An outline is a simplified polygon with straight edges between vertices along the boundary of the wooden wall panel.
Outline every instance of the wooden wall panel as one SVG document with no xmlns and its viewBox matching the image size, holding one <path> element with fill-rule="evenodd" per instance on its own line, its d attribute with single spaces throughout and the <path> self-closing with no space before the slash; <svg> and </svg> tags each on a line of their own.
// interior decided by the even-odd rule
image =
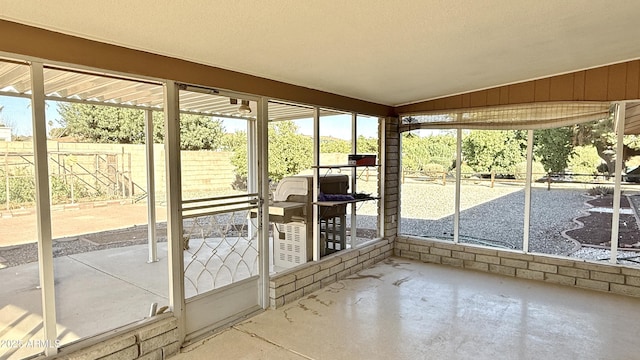
<svg viewBox="0 0 640 360">
<path fill-rule="evenodd" d="M 501 87 L 500 88 L 500 105 L 507 105 L 509 102 L 509 87 L 507 86 L 503 86 Z"/>
<path fill-rule="evenodd" d="M 627 63 L 622 63 L 609 66 L 608 76 L 607 91 L 607 100 L 626 99 L 626 89 L 627 67 Z"/>
<path fill-rule="evenodd" d="M 637 61 L 627 62 L 627 75 L 626 84 L 625 99 L 640 99 L 640 93 L 639 95 L 640 87 L 640 61 L 636 60 Z"/>
<path fill-rule="evenodd" d="M 586 72 L 584 71 L 581 71 L 574 73 L 574 90 L 573 92 L 574 96 L 573 100 L 576 101 L 581 101 L 585 100 L 585 82 Z"/>
<path fill-rule="evenodd" d="M 434 100 L 434 110 L 439 110 L 446 109 L 446 100 L 445 98 L 442 98 Z"/>
<path fill-rule="evenodd" d="M 574 74 L 564 74 L 566 75 L 555 76 L 550 78 L 549 91 L 549 101 L 569 101 L 573 100 L 574 86 Z"/>
<path fill-rule="evenodd" d="M 462 107 L 465 108 L 469 108 L 470 106 L 470 99 L 471 97 L 469 93 L 462 95 Z"/>
<path fill-rule="evenodd" d="M 462 108 L 462 95 L 456 95 L 458 96 L 454 96 L 445 98 L 445 107 L 448 108 Z"/>
<path fill-rule="evenodd" d="M 474 108 L 475 107 L 483 107 L 487 105 L 487 92 L 485 91 L 478 91 L 470 93 L 470 107 Z"/>
<path fill-rule="evenodd" d="M 636 99 L 640 99 L 640 60 L 633 61 L 556 76 L 478 91 L 463 94 L 460 108 L 473 107 L 485 107 L 512 104 L 519 104 L 535 102 L 578 101 L 612 101 Z M 456 99 L 445 100 L 447 98 L 437 100 L 438 110 L 455 110 L 453 106 L 460 100 Z M 435 100 L 409 105 L 413 112 L 427 111 Z M 395 107 L 396 113 L 403 113 L 409 106 Z"/>
<path fill-rule="evenodd" d="M 601 67 L 601 68 L 597 68 L 586 70 L 585 75 L 585 100 L 590 101 L 594 101 L 603 100 L 607 99 L 607 92 L 609 67 Z"/>
<path fill-rule="evenodd" d="M 535 84 L 532 80 L 527 82 L 517 84 L 509 85 L 509 104 L 522 103 L 529 103 L 535 101 Z"/>
<path fill-rule="evenodd" d="M 492 88 L 494 89 L 483 90 L 487 92 L 487 106 L 495 106 L 500 104 L 500 89 L 498 88 Z"/>
<path fill-rule="evenodd" d="M 534 91 L 534 102 L 542 102 L 549 101 L 550 97 L 550 78 L 542 79 L 534 81 L 535 88 Z"/>
</svg>

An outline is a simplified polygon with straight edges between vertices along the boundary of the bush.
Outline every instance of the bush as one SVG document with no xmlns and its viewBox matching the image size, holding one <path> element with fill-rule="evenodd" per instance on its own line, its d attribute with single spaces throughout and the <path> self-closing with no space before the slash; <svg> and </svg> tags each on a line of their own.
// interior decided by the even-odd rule
<svg viewBox="0 0 640 360">
<path fill-rule="evenodd" d="M 461 166 L 461 177 L 462 179 L 466 179 L 470 178 L 476 174 L 472 167 L 468 165 L 464 162 Z M 455 161 L 449 173 L 451 175 L 455 178 L 456 174 Z"/>
<path fill-rule="evenodd" d="M 592 196 L 599 196 L 610 195 L 614 193 L 614 188 L 609 186 L 594 186 L 594 187 L 588 190 L 588 194 Z"/>
<path fill-rule="evenodd" d="M 35 201 L 35 182 L 33 174 L 30 173 L 27 168 L 15 168 L 14 171 L 9 173 L 9 200 L 11 204 L 20 204 L 31 203 Z M 0 177 L 3 181 L 2 191 L 0 191 L 0 203 L 4 204 L 7 200 L 7 195 L 5 181 L 5 172 L 0 169 Z"/>
<path fill-rule="evenodd" d="M 596 169 L 598 173 L 604 174 L 607 173 L 607 174 L 609 173 L 609 169 L 607 164 L 606 163 L 602 163 L 598 165 Z"/>
<path fill-rule="evenodd" d="M 439 175 L 445 172 L 446 170 L 444 166 L 440 164 L 434 163 L 430 163 L 425 165 L 424 164 L 423 171 L 424 173 L 430 175 Z"/>
<path fill-rule="evenodd" d="M 69 203 L 72 199 L 72 186 L 70 181 L 64 181 L 66 179 L 56 176 L 50 176 L 51 199 L 53 204 Z M 84 184 L 75 179 L 70 180 L 73 181 L 73 200 L 76 201 L 83 198 L 88 198 L 91 196 L 85 184 Z"/>
<path fill-rule="evenodd" d="M 522 180 L 526 178 L 527 163 L 526 162 L 520 162 L 513 166 L 512 172 L 515 178 L 515 179 Z M 542 164 L 534 161 L 532 165 L 532 176 L 534 180 L 542 175 L 546 173 Z"/>
<path fill-rule="evenodd" d="M 36 197 L 35 176 L 29 168 L 26 167 L 14 168 L 9 174 L 9 198 L 10 206 L 15 207 L 19 207 L 35 203 Z M 71 201 L 71 183 L 57 176 L 49 176 L 51 195 L 52 204 L 67 203 Z M 84 199 L 103 195 L 99 192 L 92 195 L 86 185 L 74 178 L 73 188 L 74 192 L 74 200 Z M 3 185 L 0 191 L 0 204 L 6 204 L 7 200 L 7 194 L 5 182 L 5 172 L 0 169 L 0 177 Z"/>
</svg>

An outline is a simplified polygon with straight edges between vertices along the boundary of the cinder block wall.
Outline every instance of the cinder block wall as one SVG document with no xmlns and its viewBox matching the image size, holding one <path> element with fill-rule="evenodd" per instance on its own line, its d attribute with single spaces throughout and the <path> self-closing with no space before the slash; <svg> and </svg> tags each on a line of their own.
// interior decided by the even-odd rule
<svg viewBox="0 0 640 360">
<path fill-rule="evenodd" d="M 79 343 L 80 349 L 72 345 L 63 348 L 51 359 L 72 360 L 87 360 L 91 359 L 112 360 L 132 360 L 136 359 L 151 360 L 161 360 L 177 353 L 181 345 L 178 341 L 177 319 L 169 314 L 159 316 L 158 320 L 147 321 L 143 324 L 133 325 L 120 331 L 114 335 L 102 335 Z"/>
<path fill-rule="evenodd" d="M 270 281 L 270 308 L 277 308 L 298 299 L 324 287 L 343 279 L 350 275 L 368 267 L 391 256 L 393 252 L 392 243 L 386 239 L 380 239 L 365 247 L 341 251 L 323 258 L 317 262 L 310 262 L 280 273 L 272 277 Z"/>
<path fill-rule="evenodd" d="M 572 259 L 543 255 L 535 255 L 468 245 L 456 244 L 440 241 L 399 236 L 395 240 L 394 255 L 432 263 L 459 267 L 472 270 L 488 272 L 514 277 L 548 282 L 631 296 L 640 297 L 640 269 L 623 266 L 590 262 L 578 259 Z"/>
<path fill-rule="evenodd" d="M 385 173 L 384 196 L 383 200 L 384 212 L 385 232 L 384 236 L 393 242 L 397 232 L 400 204 L 400 185 L 399 181 L 400 167 L 400 134 L 398 129 L 399 123 L 399 118 L 387 118 L 385 122 L 385 163 L 383 169 Z"/>
</svg>

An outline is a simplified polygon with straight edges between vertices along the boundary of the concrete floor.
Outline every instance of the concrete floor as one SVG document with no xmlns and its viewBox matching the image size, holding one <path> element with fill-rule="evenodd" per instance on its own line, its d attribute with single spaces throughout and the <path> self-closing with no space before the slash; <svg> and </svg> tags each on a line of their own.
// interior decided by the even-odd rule
<svg viewBox="0 0 640 360">
<path fill-rule="evenodd" d="M 537 282 L 504 277 L 396 258 L 393 258 L 276 310 L 269 310 L 189 347 L 171 359 L 176 360 L 217 358 L 224 359 L 640 359 L 640 346 L 636 336 L 640 331 L 640 299 L 619 296 Z"/>
</svg>

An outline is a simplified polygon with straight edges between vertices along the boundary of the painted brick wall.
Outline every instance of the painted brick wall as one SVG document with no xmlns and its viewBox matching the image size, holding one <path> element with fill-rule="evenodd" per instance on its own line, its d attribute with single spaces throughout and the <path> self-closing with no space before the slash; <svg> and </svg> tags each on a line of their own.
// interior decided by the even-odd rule
<svg viewBox="0 0 640 360">
<path fill-rule="evenodd" d="M 535 280 L 631 296 L 640 297 L 640 269 L 636 268 L 552 256 L 527 254 L 469 245 L 465 245 L 439 241 L 400 236 L 395 239 L 394 255 L 409 258 L 426 262 L 446 265 L 526 279 Z"/>
<path fill-rule="evenodd" d="M 70 360 L 91 360 L 95 359 L 108 360 L 161 360 L 177 353 L 180 347 L 178 340 L 177 320 L 171 314 L 158 316 L 162 319 L 149 321 L 144 324 L 134 325 L 128 330 L 119 331 L 117 335 L 104 335 L 82 341 L 76 345 L 71 345 L 63 349 L 51 359 Z"/>
</svg>

